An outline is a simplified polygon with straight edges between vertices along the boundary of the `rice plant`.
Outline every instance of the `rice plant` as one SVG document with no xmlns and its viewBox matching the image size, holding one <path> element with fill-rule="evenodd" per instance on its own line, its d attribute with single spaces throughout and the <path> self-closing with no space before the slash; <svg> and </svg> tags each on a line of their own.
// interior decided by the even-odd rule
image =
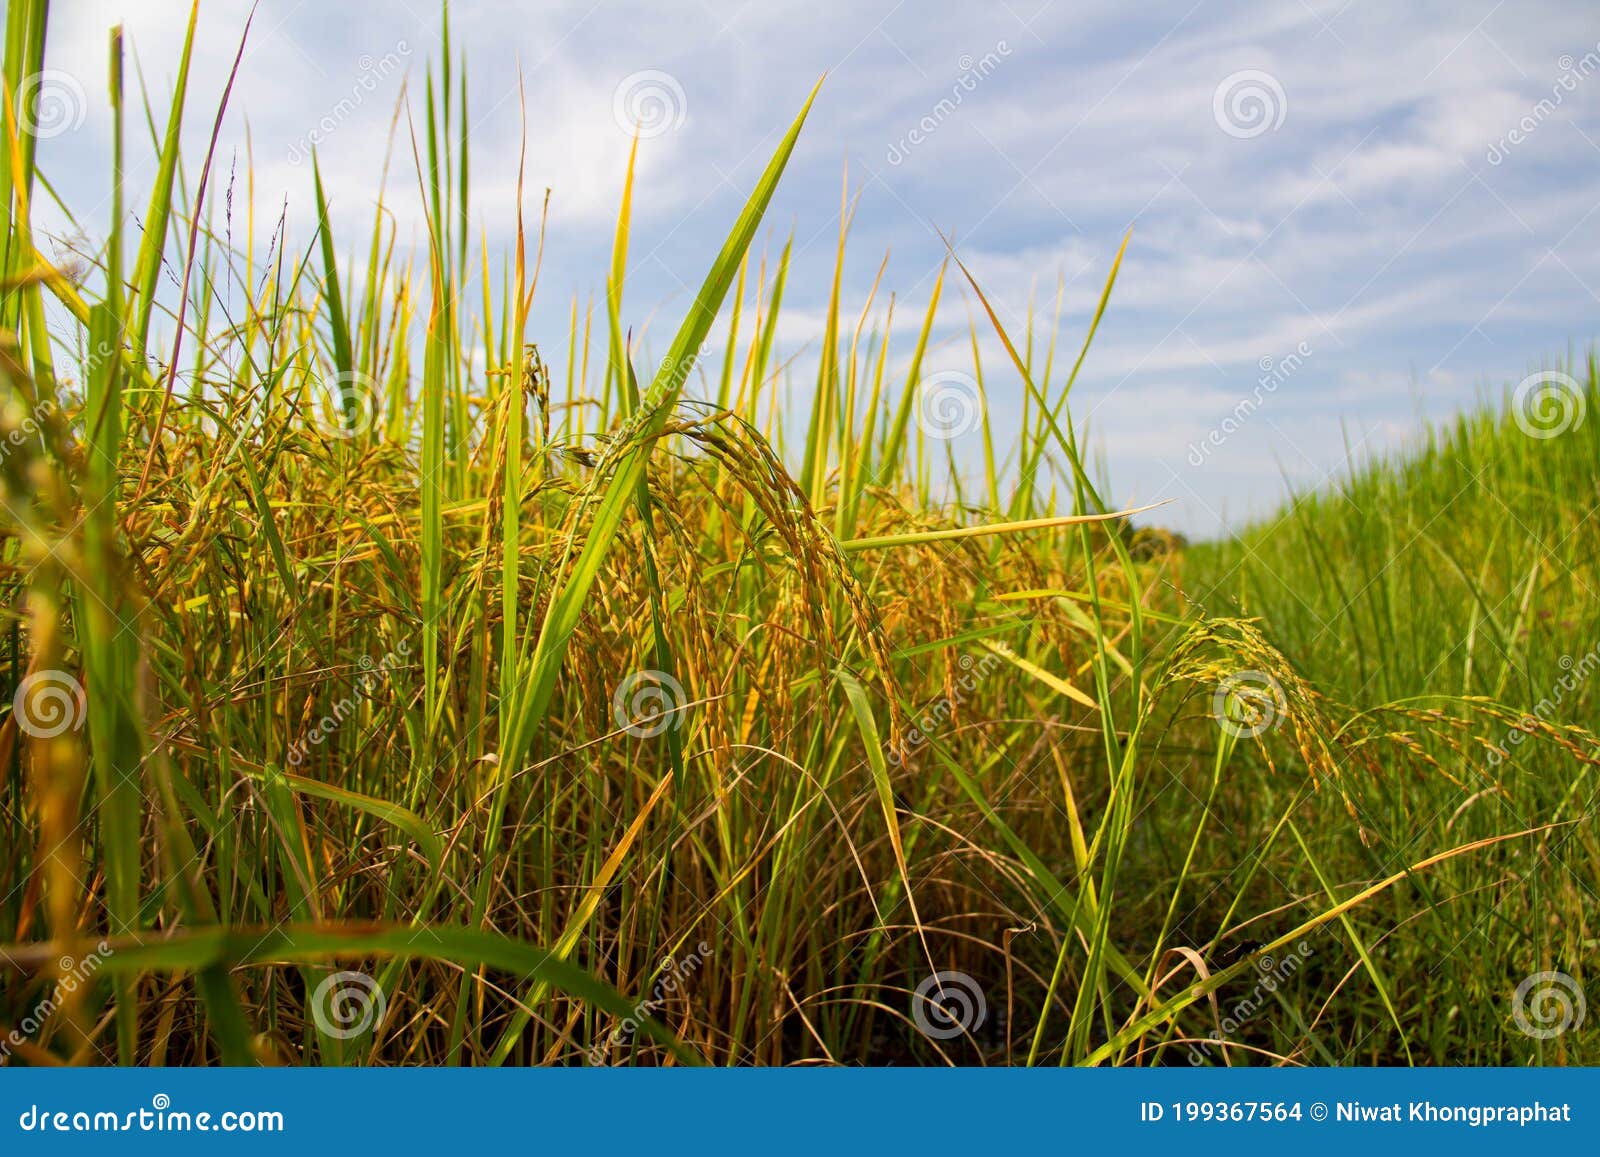
<svg viewBox="0 0 1600 1157">
<path fill-rule="evenodd" d="M 36 171 L 25 80 L 42 68 L 49 4 L 14 0 L 6 11 L 0 526 L 6 623 L 0 914 L 0 1032 L 6 1064 L 1159 1064 L 1595 1061 L 1589 1035 L 1528 1036 L 1511 1010 L 1523 975 L 1577 971 L 1593 952 L 1592 699 L 1530 717 L 1562 640 L 1597 624 L 1581 588 L 1593 570 L 1594 437 L 1532 445 L 1485 409 L 1413 457 L 1375 463 L 1339 493 L 1307 495 L 1237 542 L 1186 547 L 1089 471 L 1071 394 L 1119 275 L 1120 250 L 1084 334 L 1008 328 L 955 251 L 925 300 L 848 317 L 839 303 L 849 228 L 845 213 L 817 375 L 800 382 L 776 337 L 793 250 L 763 241 L 765 212 L 823 82 L 798 109 L 659 359 L 647 352 L 626 291 L 634 170 L 617 174 L 618 223 L 600 309 L 573 300 L 565 332 L 534 331 L 543 217 L 532 189 L 503 206 L 473 198 L 464 65 L 446 53 L 396 113 L 396 155 L 414 159 L 414 191 L 381 189 L 368 234 L 336 237 L 316 165 L 313 222 L 277 219 L 206 157 L 181 155 L 194 17 L 167 108 L 132 83 L 114 31 L 107 86 L 117 128 L 105 206 L 66 267 L 30 224 L 49 183 Z M 971 366 L 969 404 L 987 452 L 976 484 L 930 427 L 926 358 L 940 308 L 964 297 L 1008 363 Z M 125 187 L 123 140 L 148 129 L 160 159 L 149 190 Z M 426 244 L 407 253 L 385 205 L 403 194 L 421 200 Z M 469 210 L 516 223 L 510 253 L 474 252 Z M 987 402 L 1003 398 L 1023 415 L 1016 445 L 995 446 Z M 795 392 L 811 399 L 802 432 L 784 408 Z"/>
</svg>

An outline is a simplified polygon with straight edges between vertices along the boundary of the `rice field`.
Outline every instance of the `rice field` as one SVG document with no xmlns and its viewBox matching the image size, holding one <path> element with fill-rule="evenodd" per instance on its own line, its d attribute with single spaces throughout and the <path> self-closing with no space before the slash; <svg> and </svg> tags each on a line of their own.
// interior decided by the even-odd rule
<svg viewBox="0 0 1600 1157">
<path fill-rule="evenodd" d="M 48 4 L 15 0 L 6 7 L 5 260 L 0 316 L 0 692 L 0 1065 L 1499 1065 L 1600 1063 L 1582 992 L 1596 943 L 1599 585 L 1597 367 L 1593 358 L 1547 367 L 1544 393 L 1497 397 L 1230 539 L 1193 544 L 1161 529 L 1161 510 L 1128 509 L 1091 460 L 1072 394 L 1119 276 L 1120 252 L 1084 332 L 1006 324 L 955 251 L 922 299 L 897 299 L 883 329 L 840 307 L 849 227 L 840 228 L 817 377 L 797 382 L 778 337 L 792 254 L 764 217 L 818 91 L 798 108 L 702 283 L 647 345 L 628 279 L 634 168 L 619 176 L 614 249 L 598 303 L 571 302 L 564 330 L 531 326 L 544 234 L 538 194 L 481 205 L 472 187 L 464 72 L 445 57 L 414 84 L 368 232 L 336 235 L 314 165 L 315 221 L 289 225 L 213 155 L 181 156 L 180 127 L 218 114 L 187 103 L 188 48 L 169 104 L 152 104 L 112 35 L 110 93 L 118 128 L 102 206 L 67 261 L 31 223 L 51 189 L 18 95 L 42 66 Z M 958 381 L 922 371 L 940 302 L 972 307 L 974 362 Z M 160 161 L 150 188 L 125 185 L 123 142 L 151 133 Z M 420 199 L 427 243 L 408 252 L 384 204 Z M 962 470 L 943 435 L 952 421 L 982 430 L 982 463 Z M 516 223 L 512 249 L 489 253 L 466 223 L 479 213 Z M 997 445 L 989 399 L 1020 410 L 1020 437 Z M 1007 360 L 978 360 L 980 332 Z"/>
</svg>

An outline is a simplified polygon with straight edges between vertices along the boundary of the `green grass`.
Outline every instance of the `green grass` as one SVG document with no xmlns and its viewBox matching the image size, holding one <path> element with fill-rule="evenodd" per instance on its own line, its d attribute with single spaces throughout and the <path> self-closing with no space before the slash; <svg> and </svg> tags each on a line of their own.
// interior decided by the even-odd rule
<svg viewBox="0 0 1600 1157">
<path fill-rule="evenodd" d="M 1344 718 L 1391 730 L 1439 771 L 1421 780 L 1380 762 L 1349 783 L 1356 829 L 1321 853 L 1347 875 L 1383 869 L 1452 842 L 1543 825 L 1561 825 L 1493 855 L 1443 866 L 1411 895 L 1397 895 L 1366 913 L 1374 941 L 1393 927 L 1382 954 L 1420 1058 L 1436 1063 L 1492 1063 L 1507 1059 L 1496 1043 L 1505 1023 L 1506 991 L 1532 972 L 1561 970 L 1580 980 L 1595 955 L 1597 852 L 1591 820 L 1596 798 L 1592 733 L 1600 731 L 1600 689 L 1590 677 L 1600 662 L 1600 524 L 1600 431 L 1595 361 L 1567 366 L 1570 425 L 1514 421 L 1517 404 L 1481 405 L 1396 454 L 1372 458 L 1331 488 L 1298 496 L 1277 516 L 1235 537 L 1191 551 L 1187 586 L 1210 612 L 1252 615 Z M 1546 1059 L 1594 1059 L 1584 1030 L 1529 1051 Z"/>
<path fill-rule="evenodd" d="M 1535 445 L 1483 414 L 1422 455 L 1378 464 L 1235 541 L 1176 553 L 1169 535 L 1138 529 L 1085 468 L 1070 393 L 1113 292 L 1120 255 L 1069 367 L 1051 332 L 1009 332 L 959 261 L 876 332 L 840 311 L 844 225 L 816 381 L 795 382 L 776 337 L 792 249 L 755 250 L 763 215 L 817 92 L 806 96 L 659 361 L 645 359 L 625 291 L 634 175 L 619 174 L 619 217 L 600 315 L 573 300 L 564 333 L 529 326 L 542 234 L 525 202 L 479 205 L 470 187 L 466 68 L 447 49 L 397 128 L 428 220 L 424 252 L 400 252 L 380 187 L 370 235 L 336 237 L 314 166 L 315 235 L 298 250 L 258 217 L 248 179 L 228 209 L 177 146 L 188 56 L 165 111 L 113 83 L 120 140 L 143 123 L 161 160 L 136 248 L 118 152 L 108 172 L 112 208 L 71 279 L 43 259 L 30 223 L 42 180 L 24 116 L 7 122 L 0 195 L 7 210 L 0 324 L 0 576 L 8 607 L 7 688 L 18 691 L 0 734 L 0 1031 L 6 1063 L 1166 1063 L 1595 1061 L 1589 1028 L 1541 1041 L 1517 1030 L 1510 996 L 1530 972 L 1581 972 L 1593 948 L 1590 696 L 1576 693 L 1522 745 L 1505 736 L 1551 681 L 1563 645 L 1598 612 L 1567 574 L 1589 574 L 1595 426 Z M 1022 412 L 1018 444 L 997 447 L 983 411 L 984 471 L 975 490 L 918 414 L 923 362 L 942 300 L 960 296 L 1008 355 L 970 367 L 976 396 Z M 45 3 L 8 6 L 4 73 L 12 89 L 43 61 Z M 511 253 L 472 253 L 472 213 L 516 223 Z M 781 394 L 812 397 L 804 428 L 784 435 Z"/>
</svg>

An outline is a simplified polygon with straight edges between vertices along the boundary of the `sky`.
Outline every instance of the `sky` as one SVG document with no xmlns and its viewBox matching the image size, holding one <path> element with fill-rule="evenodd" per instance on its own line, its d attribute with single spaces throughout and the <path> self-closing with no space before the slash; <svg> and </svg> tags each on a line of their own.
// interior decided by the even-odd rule
<svg viewBox="0 0 1600 1157">
<path fill-rule="evenodd" d="M 776 144 L 819 75 L 827 78 L 768 218 L 772 253 L 792 229 L 796 247 L 778 339 L 794 408 L 809 406 L 846 180 L 856 198 L 842 299 L 858 315 L 888 255 L 875 315 L 897 294 L 890 366 L 903 369 L 949 237 L 1008 327 L 1022 328 L 1031 305 L 1046 329 L 1061 301 L 1055 385 L 1077 351 L 1120 243 L 1132 231 L 1114 294 L 1070 399 L 1118 502 L 1172 501 L 1150 519 L 1204 537 L 1270 513 L 1288 490 L 1325 485 L 1362 457 L 1403 447 L 1419 430 L 1591 347 L 1600 311 L 1600 9 L 1581 3 L 1180 2 L 1175 4 L 809 0 L 805 3 L 458 2 L 451 6 L 452 48 L 466 53 L 472 144 L 473 221 L 495 249 L 513 235 L 522 102 L 527 112 L 528 215 L 550 188 L 549 228 L 531 338 L 564 352 L 569 302 L 601 293 L 633 121 L 642 122 L 626 315 L 641 333 L 674 327 Z M 343 247 L 366 237 L 396 104 L 409 84 L 419 114 L 424 69 L 440 55 L 439 8 L 421 0 L 260 0 L 218 141 L 221 171 L 243 171 L 247 130 L 258 216 L 273 219 L 286 201 L 295 240 L 314 235 L 309 150 L 315 144 Z M 88 236 L 104 236 L 110 118 L 104 91 L 107 28 L 120 21 L 158 108 L 171 90 L 189 6 L 176 0 L 80 0 L 53 10 L 45 77 L 55 103 L 39 163 Z M 187 156 L 202 156 L 250 6 L 231 0 L 202 2 L 185 135 Z M 970 370 L 974 298 L 950 285 L 926 370 Z M 1002 447 L 1017 425 L 1022 387 L 987 327 L 980 336 L 989 414 Z M 390 196 L 403 242 L 423 236 L 409 143 L 402 137 L 390 173 Z M 977 464 L 982 435 L 963 427 L 950 442 L 959 462 Z M 135 141 L 128 180 L 147 189 L 154 159 Z"/>
</svg>

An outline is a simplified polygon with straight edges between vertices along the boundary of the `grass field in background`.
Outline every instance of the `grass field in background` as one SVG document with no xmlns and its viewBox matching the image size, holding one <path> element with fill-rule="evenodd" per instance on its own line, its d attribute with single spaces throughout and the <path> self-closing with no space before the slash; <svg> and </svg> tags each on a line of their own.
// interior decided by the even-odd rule
<svg viewBox="0 0 1600 1157">
<path fill-rule="evenodd" d="M 1368 914 L 1373 963 L 1388 972 L 1407 1006 L 1403 1022 L 1417 1027 L 1413 1056 L 1436 1063 L 1508 1063 L 1519 1058 L 1487 1045 L 1516 1002 L 1506 999 L 1530 974 L 1559 973 L 1524 993 L 1530 1019 L 1543 991 L 1551 1026 L 1580 1017 L 1582 972 L 1596 953 L 1595 907 L 1600 861 L 1590 818 L 1595 804 L 1592 733 L 1600 728 L 1600 524 L 1600 428 L 1592 417 L 1600 400 L 1593 358 L 1578 365 L 1535 371 L 1499 405 L 1483 405 L 1425 432 L 1403 450 L 1353 467 L 1344 479 L 1291 500 L 1280 514 L 1245 532 L 1189 551 L 1186 589 L 1207 612 L 1258 616 L 1263 629 L 1335 708 L 1342 725 L 1388 730 L 1424 762 L 1410 769 L 1379 756 L 1365 775 L 1349 779 L 1353 821 L 1341 839 L 1326 831 L 1332 878 L 1383 873 L 1434 849 L 1515 829 L 1555 824 L 1531 839 L 1438 866 Z M 1558 1043 L 1579 1052 L 1540 1055 L 1593 1063 L 1582 1028 Z M 1497 720 L 1485 734 L 1471 721 Z"/>
<path fill-rule="evenodd" d="M 288 229 L 210 157 L 180 155 L 180 127 L 217 114 L 186 106 L 187 46 L 170 106 L 149 103 L 112 46 L 118 148 L 70 269 L 31 225 L 49 190 L 25 96 L 42 66 L 47 4 L 13 0 L 6 14 L 5 260 L 0 322 L 0 570 L 7 620 L 0 655 L 0 1053 L 5 1064 L 1232 1064 L 1600 1062 L 1580 1001 L 1596 945 L 1594 794 L 1600 626 L 1595 567 L 1599 397 L 1592 360 L 1438 430 L 1230 540 L 1189 546 L 1118 503 L 1086 466 L 1070 395 L 1118 276 L 1115 264 L 1084 334 L 1002 319 L 954 254 L 925 300 L 896 300 L 884 326 L 840 310 L 847 228 L 839 238 L 817 376 L 799 380 L 778 341 L 791 248 L 767 244 L 763 216 L 811 105 L 801 107 L 661 356 L 645 355 L 627 285 L 633 173 L 624 174 L 604 298 L 554 334 L 529 327 L 542 236 L 538 196 L 482 205 L 471 190 L 464 64 L 449 57 L 412 85 L 410 120 L 397 118 L 396 169 L 363 236 L 335 235 L 315 174 L 316 220 Z M 940 302 L 965 299 L 975 319 L 967 370 L 922 371 Z M 122 142 L 147 132 L 161 160 L 150 188 L 125 187 Z M 427 244 L 407 253 L 383 206 L 420 197 Z M 465 224 L 486 214 L 516 225 L 511 251 L 490 254 Z M 1022 415 L 1016 444 L 994 443 L 990 403 Z M 982 439 L 978 469 L 958 471 L 953 436 Z"/>
</svg>

